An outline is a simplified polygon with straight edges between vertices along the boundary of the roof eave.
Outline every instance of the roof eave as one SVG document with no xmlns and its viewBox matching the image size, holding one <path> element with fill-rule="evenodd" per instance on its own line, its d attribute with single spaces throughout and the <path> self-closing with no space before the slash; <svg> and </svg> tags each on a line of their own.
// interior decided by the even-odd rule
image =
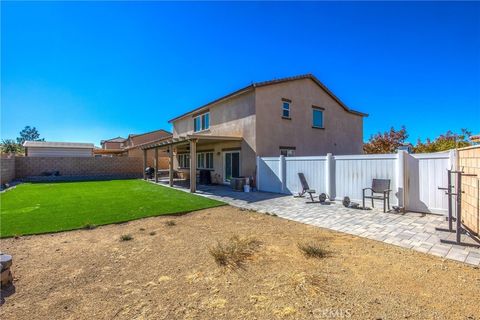
<svg viewBox="0 0 480 320">
<path fill-rule="evenodd" d="M 364 117 L 368 117 L 368 114 L 358 111 L 351 109 L 347 106 L 317 78 L 312 74 L 305 74 L 296 76 L 273 80 L 261 82 L 254 83 L 231 93 L 195 109 L 183 114 L 168 121 L 170 123 L 188 116 L 199 112 L 217 103 L 225 101 L 238 95 L 260 87 L 272 85 L 280 83 L 304 79 L 310 79 L 313 81 L 319 86 L 339 104 L 343 108 L 349 113 Z"/>
</svg>

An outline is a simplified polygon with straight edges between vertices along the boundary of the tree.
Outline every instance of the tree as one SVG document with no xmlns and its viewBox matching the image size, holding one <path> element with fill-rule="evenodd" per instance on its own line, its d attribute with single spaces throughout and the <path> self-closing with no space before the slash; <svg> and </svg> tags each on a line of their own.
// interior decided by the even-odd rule
<svg viewBox="0 0 480 320">
<path fill-rule="evenodd" d="M 18 144 L 12 139 L 4 139 L 6 140 L 2 140 L 1 147 L 1 151 L 4 153 L 18 153 L 23 152 L 23 150 L 22 146 Z"/>
<path fill-rule="evenodd" d="M 20 137 L 16 139 L 18 144 L 22 146 L 25 141 L 44 141 L 44 139 L 39 137 L 41 136 L 40 135 L 38 131 L 35 127 L 26 126 L 20 133 Z"/>
<path fill-rule="evenodd" d="M 393 153 L 397 151 L 398 147 L 405 145 L 405 142 L 408 136 L 405 126 L 402 126 L 400 130 L 395 130 L 393 126 L 389 131 L 383 132 L 384 133 L 379 132 L 376 134 L 371 136 L 368 142 L 364 144 L 363 148 L 365 153 L 370 154 Z"/>
<path fill-rule="evenodd" d="M 438 152 L 458 148 L 466 147 L 472 145 L 472 142 L 468 140 L 472 133 L 466 129 L 461 129 L 461 133 L 457 134 L 449 130 L 444 134 L 442 134 L 432 141 L 429 138 L 423 143 L 419 139 L 413 149 L 413 153 L 427 153 Z"/>
</svg>

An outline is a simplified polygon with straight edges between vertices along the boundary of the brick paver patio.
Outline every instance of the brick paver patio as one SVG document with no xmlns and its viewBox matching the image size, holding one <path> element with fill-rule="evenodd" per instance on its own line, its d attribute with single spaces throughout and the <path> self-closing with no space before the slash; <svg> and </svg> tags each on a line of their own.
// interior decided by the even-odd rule
<svg viewBox="0 0 480 320">
<path fill-rule="evenodd" d="M 455 233 L 451 233 L 437 230 L 437 228 L 447 229 L 448 225 L 443 216 L 430 214 L 424 214 L 409 212 L 404 214 L 396 213 L 383 213 L 381 206 L 372 210 L 366 210 L 346 208 L 338 201 L 327 205 L 323 205 L 319 203 L 311 204 L 306 204 L 307 198 L 296 198 L 290 195 L 276 194 L 264 192 L 254 192 L 246 193 L 234 191 L 227 187 L 221 186 L 199 186 L 197 193 L 203 196 L 226 202 L 233 206 L 257 211 L 263 213 L 275 214 L 280 217 L 303 223 L 363 237 L 407 248 L 441 257 L 480 266 L 480 248 L 476 247 L 477 243 L 463 234 L 462 239 L 467 245 L 445 244 L 439 240 L 455 240 Z"/>
</svg>

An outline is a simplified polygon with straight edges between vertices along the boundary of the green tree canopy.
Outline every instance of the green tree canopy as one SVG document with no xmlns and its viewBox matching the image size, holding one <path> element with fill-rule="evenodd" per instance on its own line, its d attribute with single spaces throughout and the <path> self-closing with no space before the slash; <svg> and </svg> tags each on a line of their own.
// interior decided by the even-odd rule
<svg viewBox="0 0 480 320">
<path fill-rule="evenodd" d="M 25 141 L 44 141 L 44 139 L 39 137 L 41 136 L 40 135 L 38 131 L 35 127 L 26 126 L 19 134 L 21 135 L 16 139 L 18 144 L 22 146 Z"/>
<path fill-rule="evenodd" d="M 380 132 L 371 136 L 368 142 L 364 143 L 364 152 L 368 154 L 389 153 L 395 153 L 400 146 L 408 145 L 412 146 L 413 153 L 428 153 L 439 152 L 457 148 L 467 147 L 473 144 L 469 139 L 471 132 L 466 129 L 462 129 L 460 135 L 449 130 L 444 134 L 442 134 L 433 140 L 428 138 L 425 142 L 418 140 L 415 146 L 406 142 L 408 135 L 406 129 L 403 125 L 400 130 L 396 130 L 392 127 L 390 130 L 382 133 Z"/>
<path fill-rule="evenodd" d="M 19 153 L 23 152 L 23 150 L 22 146 L 18 144 L 12 139 L 3 139 L 1 145 L 1 151 L 4 153 Z"/>
<path fill-rule="evenodd" d="M 405 145 L 405 142 L 408 136 L 405 126 L 402 126 L 400 130 L 395 130 L 394 126 L 388 131 L 383 133 L 379 132 L 376 134 L 371 136 L 368 142 L 364 144 L 363 148 L 365 153 L 371 154 L 394 153 L 401 146 Z"/>
<path fill-rule="evenodd" d="M 424 143 L 418 140 L 416 145 L 414 146 L 413 151 L 415 153 L 427 153 L 438 152 L 458 148 L 466 147 L 472 145 L 471 141 L 469 139 L 471 132 L 466 129 L 462 129 L 460 134 L 455 133 L 449 130 L 444 134 L 442 134 L 432 141 L 433 140 L 427 139 Z"/>
</svg>

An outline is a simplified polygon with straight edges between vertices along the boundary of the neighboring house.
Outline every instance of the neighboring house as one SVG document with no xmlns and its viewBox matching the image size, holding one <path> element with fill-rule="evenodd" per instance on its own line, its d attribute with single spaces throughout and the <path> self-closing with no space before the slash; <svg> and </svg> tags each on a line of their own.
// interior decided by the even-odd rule
<svg viewBox="0 0 480 320">
<path fill-rule="evenodd" d="M 124 148 L 126 139 L 121 137 L 117 137 L 112 139 L 106 140 L 102 140 L 101 142 L 101 146 L 103 150 L 120 150 Z"/>
<path fill-rule="evenodd" d="M 92 157 L 93 153 L 94 145 L 90 143 L 61 142 L 36 141 L 25 141 L 23 145 L 25 149 L 25 156 L 30 157 Z"/>
<path fill-rule="evenodd" d="M 128 138 L 126 139 L 124 149 L 129 157 L 142 157 L 143 153 L 139 146 L 172 136 L 171 132 L 161 129 L 149 132 L 140 134 L 129 134 Z M 148 165 L 151 166 L 153 165 L 153 151 L 150 151 L 147 156 Z"/>
<path fill-rule="evenodd" d="M 141 134 L 129 134 L 127 138 L 118 137 L 107 140 L 101 140 L 101 147 L 94 150 L 95 156 L 118 156 L 139 157 L 143 157 L 143 152 L 139 147 L 145 144 L 149 143 L 172 136 L 171 132 L 161 129 Z M 160 153 L 159 158 L 159 168 L 168 168 L 168 160 L 165 154 Z M 154 166 L 154 151 L 147 151 L 147 166 Z"/>
<path fill-rule="evenodd" d="M 252 84 L 168 121 L 173 125 L 173 138 L 141 147 L 146 150 L 172 148 L 174 158 L 174 170 L 196 172 L 196 168 L 211 170 L 213 181 L 218 182 L 228 182 L 232 177 L 247 176 L 255 176 L 257 156 L 303 156 L 324 155 L 328 153 L 339 154 L 355 154 L 362 153 L 363 139 L 363 118 L 366 114 L 350 109 L 343 103 L 312 74 L 298 76 Z M 192 164 L 189 160 L 193 155 L 196 159 L 191 169 Z M 196 188 L 193 183 L 192 192 Z"/>
</svg>

